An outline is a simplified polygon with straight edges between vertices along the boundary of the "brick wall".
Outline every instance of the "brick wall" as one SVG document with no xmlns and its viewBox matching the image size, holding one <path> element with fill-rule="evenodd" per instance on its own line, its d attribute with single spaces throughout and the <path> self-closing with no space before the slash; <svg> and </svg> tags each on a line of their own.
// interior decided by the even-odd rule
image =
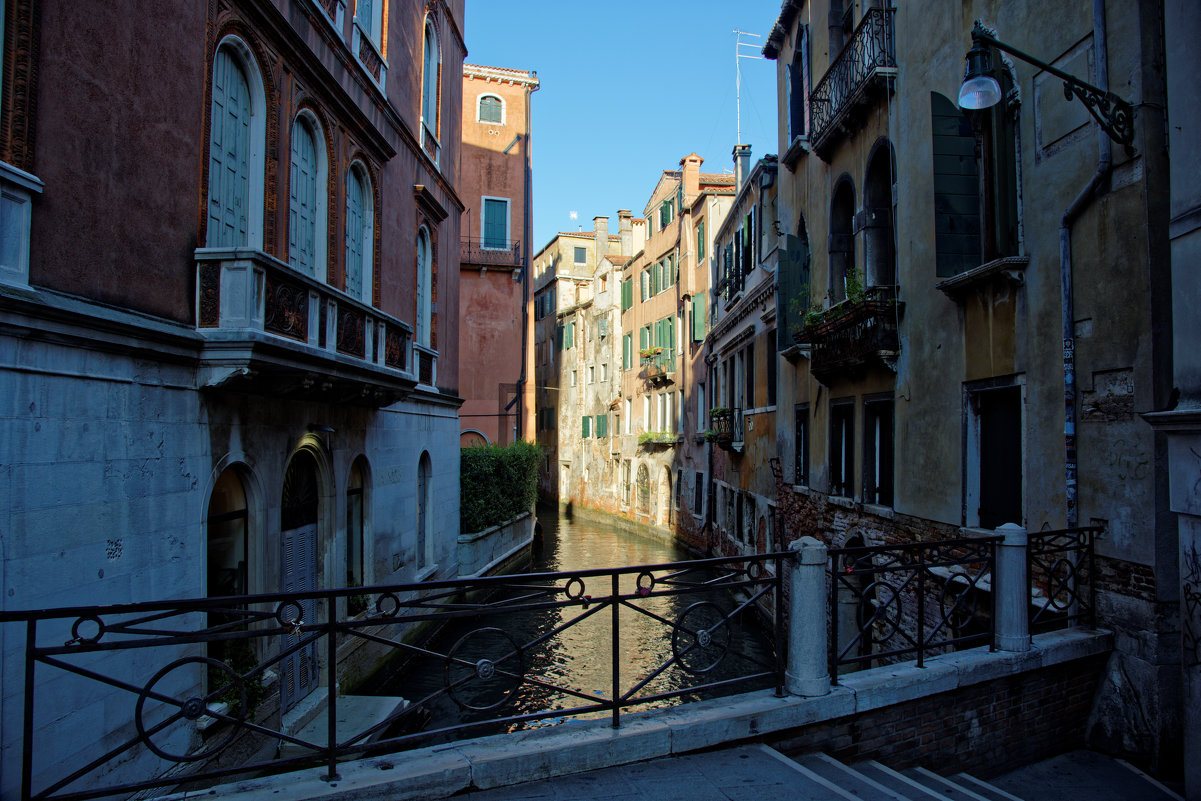
<svg viewBox="0 0 1201 801">
<path fill-rule="evenodd" d="M 986 778 L 1043 758 L 1085 746 L 1085 727 L 1108 656 L 1098 655 L 922 698 L 781 733 L 769 739 L 769 744 L 791 757 L 820 750 L 848 763 L 872 758 L 897 769 L 919 765 L 943 774 L 964 771 Z"/>
</svg>

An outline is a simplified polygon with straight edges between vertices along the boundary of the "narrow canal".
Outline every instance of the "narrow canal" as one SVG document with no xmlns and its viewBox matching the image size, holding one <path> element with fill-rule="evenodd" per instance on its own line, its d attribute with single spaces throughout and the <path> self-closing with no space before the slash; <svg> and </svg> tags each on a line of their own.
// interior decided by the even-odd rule
<svg viewBox="0 0 1201 801">
<path fill-rule="evenodd" d="M 412 659 L 401 671 L 374 688 L 372 694 L 398 696 L 424 704 L 417 717 L 425 730 L 436 730 L 471 722 L 561 710 L 584 705 L 580 695 L 609 699 L 613 692 L 611 608 L 590 616 L 579 606 L 563 606 L 453 622 L 441 630 L 427 646 L 430 655 Z M 773 659 L 773 649 L 765 628 L 750 609 L 722 627 L 729 641 L 688 655 L 697 669 L 691 672 L 676 664 L 654 675 L 673 656 L 673 635 L 680 636 L 673 624 L 686 614 L 689 628 L 709 627 L 740 604 L 726 592 L 639 598 L 638 611 L 621 607 L 618 629 L 620 686 L 624 692 L 644 678 L 654 676 L 637 695 L 646 696 L 763 672 Z M 538 509 L 543 535 L 543 547 L 535 553 L 529 572 L 559 572 L 668 563 L 689 559 L 688 553 L 652 534 L 594 517 L 564 517 L 554 507 Z M 453 652 L 461 661 L 492 657 L 511 644 L 521 645 L 524 660 L 522 681 L 467 682 L 453 694 L 441 692 L 454 677 L 444 656 Z M 633 707 L 669 706 L 700 698 L 773 686 L 768 679 L 749 684 L 739 683 L 709 691 L 663 698 Z M 601 598 L 611 594 L 610 577 L 589 578 L 583 591 Z M 539 720 L 503 724 L 501 730 L 559 724 L 569 717 L 558 715 Z M 634 588 L 634 576 L 622 577 L 622 593 Z M 712 580 L 715 572 L 689 576 L 690 581 Z M 573 717 L 605 717 L 610 712 L 594 711 Z"/>
</svg>

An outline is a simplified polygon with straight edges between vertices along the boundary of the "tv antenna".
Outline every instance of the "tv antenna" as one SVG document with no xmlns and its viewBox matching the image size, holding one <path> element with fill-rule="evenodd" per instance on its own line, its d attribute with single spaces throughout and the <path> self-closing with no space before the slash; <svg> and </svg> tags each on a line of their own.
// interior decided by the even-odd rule
<svg viewBox="0 0 1201 801">
<path fill-rule="evenodd" d="M 741 131 L 741 59 L 762 60 L 762 56 L 756 54 L 752 55 L 743 52 L 741 48 L 752 47 L 758 51 L 759 47 L 758 43 L 741 41 L 743 37 L 752 37 L 756 39 L 762 39 L 760 35 L 735 29 L 736 39 L 735 57 L 736 67 L 736 100 L 737 136 L 735 144 L 742 144 Z"/>
</svg>

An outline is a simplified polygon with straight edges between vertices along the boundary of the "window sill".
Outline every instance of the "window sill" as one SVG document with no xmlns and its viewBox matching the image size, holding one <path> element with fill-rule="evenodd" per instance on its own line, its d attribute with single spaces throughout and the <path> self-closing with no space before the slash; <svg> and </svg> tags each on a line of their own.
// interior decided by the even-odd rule
<svg viewBox="0 0 1201 801">
<path fill-rule="evenodd" d="M 803 155 L 807 154 L 810 150 L 808 137 L 804 135 L 800 135 L 793 138 L 787 150 L 781 159 L 785 165 L 791 172 L 795 172 L 796 166 Z"/>
<path fill-rule="evenodd" d="M 973 290 L 983 288 L 995 280 L 1004 281 L 1019 287 L 1024 285 L 1024 272 L 1030 261 L 1029 257 L 1023 256 L 999 258 L 938 282 L 935 287 L 954 300 L 960 302 L 966 294 Z"/>
<path fill-rule="evenodd" d="M 433 579 L 435 576 L 439 568 L 439 564 L 435 564 L 422 568 L 418 569 L 414 578 L 414 583 L 422 583 Z"/>
</svg>

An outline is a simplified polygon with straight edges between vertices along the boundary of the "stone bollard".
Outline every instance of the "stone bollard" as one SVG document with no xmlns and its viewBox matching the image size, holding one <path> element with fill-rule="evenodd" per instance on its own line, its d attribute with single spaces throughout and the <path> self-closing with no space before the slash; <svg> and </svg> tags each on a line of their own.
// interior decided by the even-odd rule
<svg viewBox="0 0 1201 801">
<path fill-rule="evenodd" d="M 789 549 L 796 554 L 790 580 L 788 663 L 786 673 L 786 689 L 790 694 L 802 696 L 820 696 L 830 693 L 830 680 L 827 659 L 826 567 L 827 563 L 827 547 L 814 537 L 807 536 L 789 543 Z"/>
<path fill-rule="evenodd" d="M 1029 630 L 1029 608 L 1030 602 L 1027 569 L 1027 551 L 1028 535 L 1025 529 L 1015 523 L 1005 523 L 994 531 L 1004 539 L 998 544 L 995 569 L 996 612 L 997 616 L 995 630 L 996 646 L 999 650 L 1021 652 L 1028 651 L 1032 645 Z"/>
</svg>

